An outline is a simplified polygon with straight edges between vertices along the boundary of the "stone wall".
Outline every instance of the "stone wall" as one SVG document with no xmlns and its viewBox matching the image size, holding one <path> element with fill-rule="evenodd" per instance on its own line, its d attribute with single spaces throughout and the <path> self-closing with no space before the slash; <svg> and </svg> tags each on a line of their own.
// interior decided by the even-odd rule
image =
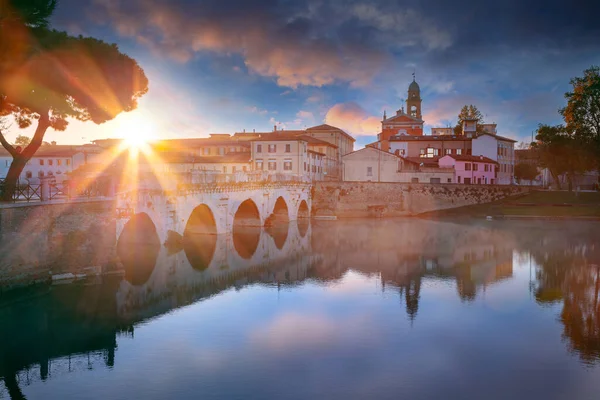
<svg viewBox="0 0 600 400">
<path fill-rule="evenodd" d="M 89 201 L 68 203 L 48 204 L 37 203 L 0 205 L 0 292 L 8 287 L 49 280 L 51 274 L 70 273 L 91 273 L 104 272 L 113 265 L 115 258 L 115 217 L 113 201 Z"/>
<path fill-rule="evenodd" d="M 313 189 L 313 216 L 323 216 L 334 215 L 341 218 L 348 217 L 412 216 L 426 212 L 489 202 L 527 192 L 528 188 L 512 186 L 438 184 L 379 183 L 375 182 L 318 182 Z"/>
</svg>

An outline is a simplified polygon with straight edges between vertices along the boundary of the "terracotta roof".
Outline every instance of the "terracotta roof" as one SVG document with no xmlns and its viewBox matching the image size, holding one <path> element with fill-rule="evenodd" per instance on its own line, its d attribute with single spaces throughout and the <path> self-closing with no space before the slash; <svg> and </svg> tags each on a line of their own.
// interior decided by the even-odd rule
<svg viewBox="0 0 600 400">
<path fill-rule="evenodd" d="M 390 136 L 389 141 L 470 141 L 473 139 L 462 136 L 446 135 L 424 135 L 420 136 L 404 135 L 395 135 L 391 137 Z"/>
<path fill-rule="evenodd" d="M 335 145 L 326 141 L 306 135 L 302 135 L 301 138 L 306 139 L 309 145 L 314 145 L 327 146 L 337 148 L 339 147 Z"/>
<path fill-rule="evenodd" d="M 438 162 L 441 157 L 437 156 L 439 157 L 430 158 L 412 157 L 406 157 L 407 160 L 416 164 L 422 164 L 425 166 L 429 166 L 438 167 Z"/>
<path fill-rule="evenodd" d="M 307 142 L 308 140 L 297 134 L 289 133 L 294 131 L 280 131 L 276 132 L 273 132 L 265 134 L 261 134 L 260 137 L 254 138 L 250 140 L 257 142 L 266 141 L 303 141 Z"/>
<path fill-rule="evenodd" d="M 353 141 L 357 140 L 349 134 L 347 133 L 343 130 L 339 128 L 326 124 L 323 124 L 316 126 L 305 129 L 308 131 L 336 131 L 343 134 L 344 135 Z"/>
<path fill-rule="evenodd" d="M 229 153 L 224 155 L 214 156 L 197 156 L 183 150 L 182 152 L 172 152 L 161 154 L 159 156 L 163 163 L 208 163 L 212 164 L 227 163 L 249 163 L 251 156 L 249 152 L 245 152 Z M 154 158 L 145 161 L 152 162 L 156 162 L 156 158 Z"/>
<path fill-rule="evenodd" d="M 76 148 L 81 146 L 61 145 L 42 145 L 36 152 L 33 156 L 33 158 L 38 157 L 70 157 L 81 151 Z M 0 146 L 0 156 L 7 157 L 11 157 L 7 150 Z"/>
<path fill-rule="evenodd" d="M 467 155 L 445 155 L 452 158 L 458 161 L 475 162 L 489 163 L 498 164 L 498 162 L 487 157 L 480 155 L 481 156 Z"/>
</svg>

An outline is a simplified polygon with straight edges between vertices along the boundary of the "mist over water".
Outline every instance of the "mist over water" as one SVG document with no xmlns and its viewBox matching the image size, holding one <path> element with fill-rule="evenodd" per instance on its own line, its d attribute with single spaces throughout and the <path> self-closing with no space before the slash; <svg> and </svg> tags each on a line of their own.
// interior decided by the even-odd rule
<svg viewBox="0 0 600 400">
<path fill-rule="evenodd" d="M 136 244 L 137 239 L 125 238 L 118 250 L 126 275 L 84 283 L 22 290 L 0 299 L 0 398 L 85 398 L 89 399 L 172 398 L 383 398 L 530 399 L 595 398 L 600 391 L 600 230 L 597 223 L 486 221 L 459 223 L 400 218 L 396 220 L 307 221 L 278 224 L 268 228 L 237 227 L 231 235 L 219 235 L 198 231 L 185 233 L 179 246 L 167 249 L 157 244 Z"/>
</svg>

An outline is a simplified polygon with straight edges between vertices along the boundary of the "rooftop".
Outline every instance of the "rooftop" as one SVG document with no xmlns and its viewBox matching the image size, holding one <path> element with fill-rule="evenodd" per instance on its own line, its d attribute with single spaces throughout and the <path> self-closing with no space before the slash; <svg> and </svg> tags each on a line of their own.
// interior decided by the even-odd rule
<svg viewBox="0 0 600 400">
<path fill-rule="evenodd" d="M 474 162 L 478 162 L 489 163 L 498 164 L 496 161 L 484 156 L 480 155 L 481 156 L 469 155 L 447 155 L 445 156 L 450 157 L 458 161 Z"/>
</svg>

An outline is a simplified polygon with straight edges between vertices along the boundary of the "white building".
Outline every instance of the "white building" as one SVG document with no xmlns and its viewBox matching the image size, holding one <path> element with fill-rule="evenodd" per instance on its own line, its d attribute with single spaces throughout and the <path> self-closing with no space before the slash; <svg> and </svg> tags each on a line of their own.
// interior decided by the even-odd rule
<svg viewBox="0 0 600 400">
<path fill-rule="evenodd" d="M 73 170 L 86 163 L 91 156 L 99 151 L 98 147 L 93 145 L 71 146 L 73 145 L 42 145 L 25 166 L 19 179 L 21 183 L 39 184 L 41 178 L 50 176 L 55 178 L 57 183 L 64 181 Z M 12 157 L 3 147 L 0 151 L 0 178 L 5 178 L 12 162 Z"/>
</svg>

